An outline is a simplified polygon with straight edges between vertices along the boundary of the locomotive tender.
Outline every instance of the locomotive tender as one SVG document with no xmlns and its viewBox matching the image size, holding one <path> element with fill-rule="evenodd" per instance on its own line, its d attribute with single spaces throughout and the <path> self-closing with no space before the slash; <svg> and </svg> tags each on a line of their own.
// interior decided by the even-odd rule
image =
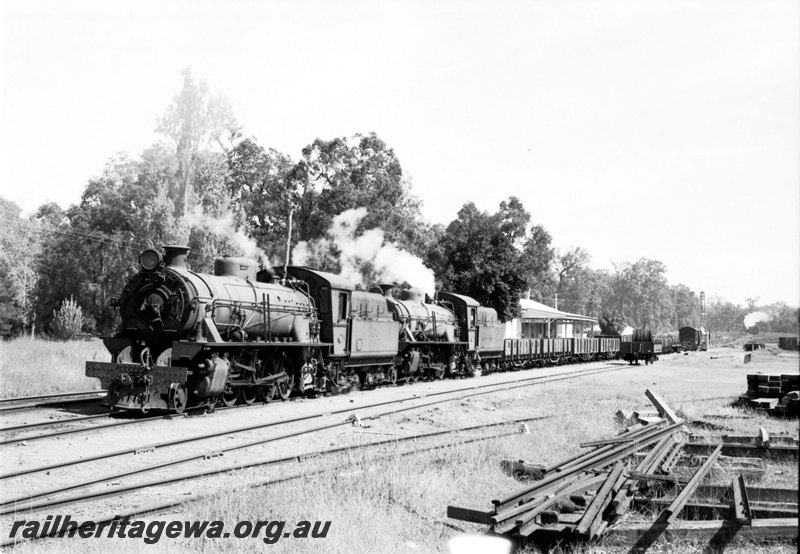
<svg viewBox="0 0 800 554">
<path fill-rule="evenodd" d="M 122 323 L 119 332 L 102 340 L 111 354 L 111 362 L 86 362 L 86 376 L 99 378 L 107 393 L 102 403 L 116 409 L 183 411 L 188 408 L 268 402 L 278 396 L 284 400 L 293 395 L 345 392 L 354 387 L 367 387 L 451 376 L 471 376 L 480 372 L 617 356 L 619 339 L 504 339 L 504 328 L 495 311 L 466 296 L 440 292 L 434 301 L 414 289 L 399 290 L 393 285 L 378 285 L 369 291 L 359 290 L 338 275 L 290 265 L 279 279 L 269 270 L 258 271 L 254 259 L 226 257 L 216 259 L 213 276 L 192 271 L 186 266 L 187 246 L 166 245 L 163 254 L 151 248 L 139 254 L 140 272 L 129 281 L 118 300 Z"/>
</svg>

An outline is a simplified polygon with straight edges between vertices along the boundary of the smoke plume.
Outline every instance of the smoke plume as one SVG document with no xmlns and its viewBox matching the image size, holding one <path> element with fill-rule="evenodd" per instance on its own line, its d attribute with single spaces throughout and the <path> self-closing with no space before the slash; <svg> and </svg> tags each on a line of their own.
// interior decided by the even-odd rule
<svg viewBox="0 0 800 554">
<path fill-rule="evenodd" d="M 338 260 L 341 268 L 340 275 L 349 282 L 367 285 L 377 282 L 406 282 L 433 296 L 435 289 L 434 273 L 420 259 L 390 243 L 385 243 L 384 232 L 379 229 L 371 229 L 357 236 L 355 231 L 362 219 L 366 216 L 367 211 L 364 207 L 348 210 L 335 217 L 326 237 L 308 242 L 302 241 L 294 247 L 292 257 L 294 265 L 313 265 L 313 260 L 335 249 L 338 253 Z"/>
<path fill-rule="evenodd" d="M 749 328 L 754 327 L 757 323 L 770 320 L 771 316 L 767 312 L 763 311 L 755 311 L 748 314 L 744 317 L 744 322 L 745 328 Z"/>
</svg>

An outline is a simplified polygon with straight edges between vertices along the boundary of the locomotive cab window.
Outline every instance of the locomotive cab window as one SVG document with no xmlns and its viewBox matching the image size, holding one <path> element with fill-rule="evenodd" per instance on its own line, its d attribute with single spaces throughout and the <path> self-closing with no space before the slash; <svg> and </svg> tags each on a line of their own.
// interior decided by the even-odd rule
<svg viewBox="0 0 800 554">
<path fill-rule="evenodd" d="M 347 319 L 348 312 L 347 299 L 347 293 L 343 292 L 339 292 L 339 316 L 338 320 L 343 321 Z"/>
<path fill-rule="evenodd" d="M 469 312 L 469 320 L 468 324 L 473 326 L 476 325 L 476 315 L 477 309 L 475 308 L 470 308 Z"/>
</svg>

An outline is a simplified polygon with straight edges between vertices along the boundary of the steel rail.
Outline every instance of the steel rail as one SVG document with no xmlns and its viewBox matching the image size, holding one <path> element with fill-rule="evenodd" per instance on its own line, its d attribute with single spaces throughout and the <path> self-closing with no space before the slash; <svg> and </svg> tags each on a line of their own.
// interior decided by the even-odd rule
<svg viewBox="0 0 800 554">
<path fill-rule="evenodd" d="M 151 416 L 153 417 L 117 421 L 110 423 L 84 427 L 73 429 L 67 429 L 39 435 L 16 437 L 0 441 L 0 446 L 5 445 L 23 442 L 27 442 L 71 434 L 81 433 L 114 427 L 119 427 L 139 423 L 165 419 L 176 419 L 182 416 L 178 414 L 167 414 L 160 416 Z M 109 414 L 99 414 L 97 415 L 75 418 L 64 420 L 53 424 L 78 422 L 101 418 L 110 418 Z M 39 426 L 42 424 L 35 424 L 31 426 Z"/>
<path fill-rule="evenodd" d="M 249 442 L 209 452 L 205 452 L 157 464 L 153 464 L 138 469 L 97 478 L 92 480 L 52 490 L 44 491 L 31 495 L 2 502 L 3 508 L 0 515 L 4 515 L 17 511 L 17 506 L 20 502 L 57 494 L 97 484 L 178 465 L 201 459 L 218 456 L 225 452 L 238 450 L 321 431 L 341 426 L 347 425 L 350 421 L 344 421 L 259 440 Z M 374 419 L 421 408 L 470 397 L 493 393 L 506 388 L 501 388 L 469 394 L 458 397 L 439 400 L 419 405 L 405 407 L 374 415 L 364 416 L 365 420 Z M 576 373 L 580 374 L 606 372 L 624 368 L 620 368 L 601 370 L 592 370 L 557 376 L 553 379 L 539 383 L 527 383 L 507 388 L 509 389 L 547 383 L 576 377 Z M 51 503 L 40 504 L 29 504 L 24 509 L 29 510 L 44 506 L 53 507 Z"/>
<path fill-rule="evenodd" d="M 354 445 L 325 449 L 299 454 L 267 459 L 167 478 L 121 488 L 110 489 L 94 493 L 90 493 L 70 498 L 64 498 L 29 504 L 21 508 L 26 512 L 74 504 L 101 498 L 121 495 L 143 489 L 230 473 L 241 470 L 290 462 L 301 462 L 305 460 L 320 458 L 346 452 L 368 449 L 389 444 L 397 444 L 447 435 L 514 424 L 552 419 L 555 415 L 522 418 L 492 423 L 393 438 Z M 452 444 L 463 444 L 477 440 L 485 440 L 520 434 L 516 431 L 459 441 L 443 445 L 438 445 L 423 450 L 446 447 Z M 16 506 L 12 509 L 4 509 L 0 515 L 6 515 L 17 511 Z M 62 490 L 69 490 L 76 487 L 70 487 Z"/>
<path fill-rule="evenodd" d="M 103 425 L 84 427 L 77 429 L 64 430 L 29 436 L 17 437 L 0 441 L 0 445 L 12 444 L 26 441 L 32 441 L 70 434 L 82 433 L 96 430 L 161 419 L 177 419 L 191 415 L 188 411 L 181 414 L 171 413 L 143 418 L 123 420 Z M 0 432 L 24 430 L 40 427 L 54 426 L 68 423 L 85 421 L 103 418 L 116 419 L 113 412 L 105 412 L 103 413 L 60 420 L 40 422 L 4 428 L 0 428 Z M 250 405 L 239 405 L 231 407 L 217 407 L 215 412 L 227 411 L 233 409 L 239 409 L 263 407 L 263 404 L 254 404 Z"/>
<path fill-rule="evenodd" d="M 8 412 L 18 410 L 37 408 L 48 406 L 57 406 L 91 402 L 96 400 L 98 402 L 101 398 L 100 394 L 96 394 L 95 396 L 83 398 L 64 400 L 55 400 L 51 402 L 44 402 L 12 406 L 0 407 L 0 412 Z"/>
<path fill-rule="evenodd" d="M 596 470 L 607 466 L 652 444 L 659 442 L 665 436 L 675 432 L 686 423 L 681 421 L 664 427 L 659 425 L 649 433 L 640 434 L 634 444 L 624 443 L 609 450 L 604 447 L 589 453 L 578 463 L 572 463 L 566 466 L 560 471 L 554 471 L 552 476 L 546 476 L 541 480 L 525 488 L 500 499 L 492 500 L 497 513 L 507 509 L 533 496 L 539 490 L 554 482 L 579 473 L 588 469 Z"/>
<path fill-rule="evenodd" d="M 153 505 L 139 508 L 124 514 L 116 513 L 110 516 L 103 516 L 91 520 L 96 524 L 130 519 L 138 515 L 153 514 L 184 505 L 209 499 L 217 492 L 212 494 L 192 497 L 164 504 Z M 243 487 L 252 489 L 285 483 L 311 476 L 319 475 L 345 468 L 347 464 L 340 465 L 313 471 L 307 471 L 292 475 L 262 481 Z M 518 434 L 514 432 L 509 432 L 500 434 L 455 441 L 400 453 L 401 457 L 410 456 L 453 446 L 469 444 Z M 20 543 L 60 536 L 64 536 L 68 531 L 62 532 L 54 530 L 45 534 L 41 534 L 31 538 L 17 539 L 0 543 L 0 547 L 12 547 Z M 391 453 L 392 458 L 397 454 Z M 372 446 L 369 444 L 364 447 Z"/>
<path fill-rule="evenodd" d="M 97 414 L 85 416 L 80 416 L 62 420 L 52 420 L 46 421 L 0 428 L 0 432 L 7 432 L 31 429 L 41 427 L 55 426 L 61 424 L 73 422 L 77 422 L 95 419 L 99 419 L 105 417 L 109 417 L 110 413 L 100 413 L 102 414 Z"/>
<path fill-rule="evenodd" d="M 79 396 L 81 395 L 107 393 L 107 390 L 99 389 L 98 390 L 80 391 L 73 392 L 57 393 L 46 395 L 42 395 L 19 397 L 10 397 L 0 398 L 0 404 L 5 403 L 19 401 L 25 401 L 64 397 L 71 396 Z"/>
<path fill-rule="evenodd" d="M 25 441 L 32 441 L 54 437 L 69 434 L 73 434 L 90 431 L 95 429 L 112 427 L 124 425 L 127 423 L 118 423 L 100 426 L 90 427 L 79 429 L 49 433 L 24 437 L 17 437 L 10 439 L 0 441 L 0 445 L 13 444 Z M 36 423 L 0 428 L 0 432 L 5 432 L 42 427 L 54 426 L 66 423 L 83 421 L 113 416 L 113 412 L 93 415 L 77 417 L 67 420 L 38 422 Z M 231 409 L 263 407 L 263 403 L 254 405 L 239 405 L 228 407 L 219 407 L 214 411 L 226 411 Z M 146 421 L 160 417 L 177 416 L 182 414 L 167 414 L 164 416 L 155 416 L 152 418 L 145 418 L 138 421 Z M 456 390 L 464 390 L 462 389 L 453 389 Z"/>
<path fill-rule="evenodd" d="M 257 424 L 178 439 L 115 451 L 34 468 L 30 468 L 0 475 L 0 480 L 106 459 L 144 451 L 151 451 L 162 448 L 260 429 L 314 419 L 336 414 L 351 413 L 357 410 L 361 410 L 437 396 L 481 389 L 492 388 L 487 390 L 417 405 L 387 413 L 398 413 L 402 411 L 430 406 L 441 403 L 507 390 L 595 374 L 624 370 L 628 367 L 623 365 L 543 376 L 539 376 L 500 383 L 478 385 L 445 391 L 379 402 L 358 407 L 351 406 L 347 408 L 288 419 Z M 348 422 L 341 422 L 331 426 L 339 426 Z"/>
</svg>

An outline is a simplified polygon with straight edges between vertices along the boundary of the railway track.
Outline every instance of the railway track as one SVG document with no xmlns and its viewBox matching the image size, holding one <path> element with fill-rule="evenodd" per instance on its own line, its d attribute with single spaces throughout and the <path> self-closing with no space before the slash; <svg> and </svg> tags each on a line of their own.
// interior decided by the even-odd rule
<svg viewBox="0 0 800 554">
<path fill-rule="evenodd" d="M 344 453 L 366 451 L 389 445 L 397 445 L 466 432 L 551 419 L 557 416 L 545 416 L 524 418 L 394 438 L 348 446 L 317 450 L 299 455 L 294 455 L 268 459 L 212 470 L 188 474 L 169 479 L 158 480 L 109 491 L 87 497 L 82 500 L 120 495 L 154 487 L 219 475 L 256 467 L 261 467 L 289 463 L 323 459 Z M 95 523 L 104 523 L 147 514 L 153 514 L 184 505 L 208 499 L 212 495 L 203 495 L 198 497 L 187 498 L 165 504 L 144 506 L 123 514 L 116 512 L 112 515 L 92 518 Z M 398 454 L 393 451 L 390 456 L 398 455 L 402 457 L 406 457 L 451 447 L 475 443 L 519 434 L 518 430 L 473 437 L 469 437 L 412 449 Z M 249 484 L 246 488 L 259 488 L 332 472 L 348 467 L 347 463 L 318 470 L 307 471 Z M 33 538 L 12 540 L 0 543 L 0 548 L 31 541 L 55 537 L 59 535 L 58 530 L 47 533 L 42 533 Z"/>
<path fill-rule="evenodd" d="M 73 392 L 57 393 L 46 395 L 40 395 L 20 397 L 10 397 L 0 398 L 0 405 L 20 401 L 43 400 L 48 400 L 56 398 L 94 394 L 105 394 L 107 390 L 91 390 L 89 391 L 79 391 Z"/>
<path fill-rule="evenodd" d="M 364 420 L 375 419 L 408 411 L 421 409 L 448 402 L 463 400 L 467 398 L 541 384 L 622 370 L 629 366 L 616 364 L 598 368 L 533 377 L 500 383 L 486 384 L 370 404 L 295 418 L 232 429 L 127 449 L 40 467 L 25 469 L 1 475 L 0 479 L 7 479 L 140 452 L 148 452 L 190 442 L 204 441 L 243 432 L 356 411 L 445 395 L 455 395 L 412 405 L 362 416 Z M 118 482 L 120 479 L 218 456 L 222 454 L 287 439 L 316 433 L 351 424 L 349 419 L 230 446 L 212 449 L 170 460 L 151 463 L 145 466 L 115 474 L 102 476 L 70 485 L 26 495 L 2 502 L 0 515 L 7 515 L 22 510 L 33 511 L 90 500 L 104 493 L 87 493 L 83 495 L 38 502 L 31 502 L 40 498 L 48 498 L 75 490 L 110 481 Z M 174 480 L 181 480 L 185 477 L 179 477 Z M 124 490 L 116 488 L 114 492 Z"/>
<path fill-rule="evenodd" d="M 34 441 L 61 436 L 95 431 L 101 429 L 106 429 L 162 419 L 171 419 L 177 417 L 184 417 L 183 414 L 169 414 L 165 415 L 155 416 L 120 421 L 111 423 L 74 429 L 61 430 L 37 435 L 17 436 L 0 441 L 0 446 Z M 111 417 L 109 413 L 81 416 L 62 420 L 39 422 L 8 427 L 0 428 L 0 432 L 17 432 L 37 428 L 67 424 L 72 424 L 97 419 Z M 254 404 L 252 405 L 239 405 L 231 407 L 219 407 L 215 411 L 219 412 L 234 409 L 263 407 L 263 404 Z M 476 388 L 475 386 L 456 389 L 452 392 L 464 391 Z M 545 376 L 535 376 L 528 379 L 537 380 Z M 497 384 L 485 384 L 477 387 L 495 386 Z M 418 394 L 407 398 L 418 398 Z M 369 405 L 365 407 L 373 407 L 376 405 Z M 446 394 L 445 392 L 435 394 Z"/>
<path fill-rule="evenodd" d="M 407 442 L 461 432 L 541 420 L 550 419 L 556 416 L 539 416 L 495 423 L 421 434 L 369 442 L 363 444 L 338 447 L 308 452 L 301 454 L 272 458 L 193 473 L 183 474 L 173 478 L 156 480 L 123 488 L 108 489 L 101 492 L 65 499 L 60 499 L 27 505 L 22 509 L 26 511 L 57 507 L 102 497 L 119 496 L 123 494 L 156 486 L 169 484 L 223 474 L 245 469 L 295 461 L 299 462 L 351 451 L 357 451 L 366 447 L 373 447 Z M 17 510 L 9 511 L 8 507 L 14 502 L 13 500 L 0 504 L 0 515 L 6 515 Z M 61 488 L 58 492 L 66 492 L 79 486 Z M 36 498 L 50 495 L 40 494 L 26 498 Z M 519 434 L 518 429 L 507 434 Z M 116 475 L 114 479 L 128 475 Z M 50 491 L 52 495 L 57 493 Z"/>
<path fill-rule="evenodd" d="M 88 402 L 101 399 L 105 394 L 106 390 L 95 390 L 93 391 L 87 391 L 60 393 L 48 395 L 44 395 L 21 397 L 10 397 L 0 399 L 0 412 L 3 412 L 43 407 L 57 405 L 68 405 Z M 15 404 L 18 402 L 24 402 L 21 404 Z"/>
<path fill-rule="evenodd" d="M 430 393 L 419 394 L 358 406 L 351 406 L 340 410 L 320 412 L 305 416 L 262 423 L 167 441 L 115 451 L 39 467 L 25 469 L 0 475 L 1 480 L 39 472 L 54 470 L 79 464 L 148 451 L 152 451 L 191 442 L 195 442 L 224 436 L 317 419 L 327 416 L 336 415 L 423 399 L 470 391 L 469 394 L 425 404 L 426 406 L 460 399 L 538 384 L 542 384 L 582 376 L 621 370 L 627 367 L 622 365 L 609 365 L 588 370 L 566 372 L 548 375 L 536 376 L 499 383 L 489 383 Z M 55 433 L 11 441 L 8 443 L 37 438 L 48 438 L 52 436 L 59 436 L 63 433 Z M 105 428 L 126 425 L 128 421 L 102 426 Z M 157 416 L 136 421 L 162 419 Z M 90 427 L 82 431 L 90 431 L 99 427 Z"/>
</svg>

